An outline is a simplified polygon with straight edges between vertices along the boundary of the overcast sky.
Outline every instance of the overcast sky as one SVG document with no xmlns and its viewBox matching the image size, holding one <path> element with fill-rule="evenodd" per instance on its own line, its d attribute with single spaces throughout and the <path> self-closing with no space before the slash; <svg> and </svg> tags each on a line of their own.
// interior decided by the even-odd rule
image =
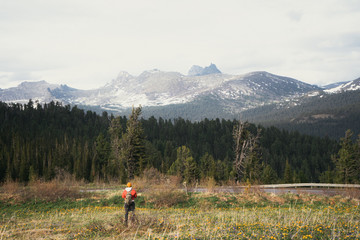
<svg viewBox="0 0 360 240">
<path fill-rule="evenodd" d="M 214 62 L 223 73 L 234 74 L 242 74 L 254 71 L 267 71 L 275 74 L 292 77 L 308 83 L 322 85 L 335 82 L 352 80 L 360 76 L 360 1 L 354 0 L 224 0 L 135 0 L 131 1 L 115 0 L 0 0 L 0 89 L 16 86 L 23 81 L 31 81 L 44 80 L 50 83 L 66 84 L 74 88 L 87 89 L 100 87 L 115 78 L 120 71 L 126 71 L 133 75 L 138 75 L 145 70 L 158 69 L 165 71 L 174 71 L 186 74 L 192 65 L 207 66 Z"/>
</svg>

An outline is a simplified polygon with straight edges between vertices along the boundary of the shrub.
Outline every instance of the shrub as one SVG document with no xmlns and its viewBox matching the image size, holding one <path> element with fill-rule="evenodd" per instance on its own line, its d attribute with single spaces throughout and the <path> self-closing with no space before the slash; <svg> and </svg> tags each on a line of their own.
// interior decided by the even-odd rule
<svg viewBox="0 0 360 240">
<path fill-rule="evenodd" d="M 216 184 L 216 180 L 212 177 L 208 177 L 202 180 L 201 185 L 205 187 L 208 192 L 213 193 L 215 192 Z"/>
<path fill-rule="evenodd" d="M 67 182 L 61 182 L 57 180 L 53 180 L 49 182 L 47 182 L 37 181 L 30 184 L 29 185 L 29 190 L 24 192 L 27 194 L 23 197 L 26 199 L 38 199 L 48 201 L 55 201 L 59 199 L 72 198 L 76 198 L 80 197 L 79 189 L 75 186 L 68 185 Z"/>
<path fill-rule="evenodd" d="M 80 197 L 80 193 L 77 186 L 68 185 L 68 182 L 61 182 L 55 179 L 49 182 L 46 182 L 38 180 L 32 182 L 27 186 L 22 185 L 16 182 L 6 182 L 2 187 L 2 195 L 1 199 L 7 201 L 12 200 L 16 202 L 22 202 L 30 200 L 57 201 L 56 200 L 68 198 L 76 198 Z"/>
<path fill-rule="evenodd" d="M 185 193 L 179 189 L 181 178 L 174 176 L 167 176 L 160 173 L 157 169 L 153 168 L 149 168 L 144 171 L 142 177 L 136 177 L 134 180 L 134 188 L 139 191 L 143 192 L 143 195 L 145 199 L 145 202 L 157 208 L 174 206 L 185 201 L 187 197 Z"/>
<path fill-rule="evenodd" d="M 143 175 L 140 177 L 136 177 L 133 181 L 133 185 L 136 190 L 146 192 L 155 188 L 177 188 L 180 186 L 181 178 L 177 176 L 168 176 L 161 173 L 156 169 L 154 168 L 151 168 L 144 170 Z"/>
<path fill-rule="evenodd" d="M 187 199 L 187 195 L 182 191 L 171 189 L 157 189 L 153 191 L 148 193 L 147 193 L 145 197 L 147 202 L 151 204 L 156 208 L 169 207 L 175 206 L 186 201 Z"/>
<path fill-rule="evenodd" d="M 19 194 L 23 188 L 23 185 L 22 185 L 17 182 L 11 181 L 7 181 L 2 185 L 1 190 L 0 200 L 4 200 L 6 201 L 11 200 L 15 200 L 15 201 L 19 200 Z"/>
<path fill-rule="evenodd" d="M 360 199 L 360 190 L 355 188 L 346 188 L 345 192 L 346 196 L 347 196 L 353 199 Z"/>
</svg>

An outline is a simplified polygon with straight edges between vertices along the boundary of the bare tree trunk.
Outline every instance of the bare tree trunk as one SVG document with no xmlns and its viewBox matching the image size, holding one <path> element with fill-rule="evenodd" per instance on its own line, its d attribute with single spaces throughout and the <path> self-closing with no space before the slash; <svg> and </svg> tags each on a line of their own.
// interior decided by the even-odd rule
<svg viewBox="0 0 360 240">
<path fill-rule="evenodd" d="M 246 122 L 241 122 L 241 120 L 239 120 L 238 124 L 234 128 L 233 136 L 235 141 L 235 158 L 234 163 L 236 174 L 237 181 L 240 181 L 244 174 L 244 167 L 249 159 L 249 155 L 253 152 L 260 135 L 261 130 L 257 128 L 257 132 L 256 136 L 255 136 L 249 132 L 246 128 L 250 125 Z"/>
</svg>

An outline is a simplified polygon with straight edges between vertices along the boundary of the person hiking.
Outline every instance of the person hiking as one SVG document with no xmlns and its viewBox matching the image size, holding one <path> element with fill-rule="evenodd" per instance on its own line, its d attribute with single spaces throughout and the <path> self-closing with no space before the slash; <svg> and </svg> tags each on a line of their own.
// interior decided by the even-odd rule
<svg viewBox="0 0 360 240">
<path fill-rule="evenodd" d="M 125 222 L 126 226 L 128 222 L 128 217 L 129 211 L 131 211 L 133 212 L 132 217 L 135 217 L 135 203 L 134 199 L 137 197 L 137 193 L 136 192 L 132 187 L 132 186 L 131 182 L 128 182 L 126 187 L 122 194 L 122 198 L 124 198 L 125 202 L 124 206 L 125 212 Z"/>
</svg>

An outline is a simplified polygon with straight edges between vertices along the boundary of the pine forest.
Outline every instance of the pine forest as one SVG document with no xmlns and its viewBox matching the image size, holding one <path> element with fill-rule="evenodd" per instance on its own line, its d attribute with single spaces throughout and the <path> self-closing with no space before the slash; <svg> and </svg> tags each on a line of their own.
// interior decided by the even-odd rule
<svg viewBox="0 0 360 240">
<path fill-rule="evenodd" d="M 50 180 L 62 171 L 68 172 L 79 180 L 92 181 L 119 181 L 123 183 L 137 176 L 141 176 L 146 169 L 154 168 L 164 174 L 177 175 L 187 182 L 194 183 L 211 178 L 220 184 L 228 182 L 275 183 L 316 182 L 337 183 L 358 183 L 360 179 L 360 141 L 349 129 L 339 141 L 328 138 L 311 136 L 270 127 L 266 128 L 249 123 L 243 123 L 237 120 L 210 119 L 194 122 L 180 118 L 173 120 L 151 117 L 144 120 L 141 115 L 142 107 L 134 107 L 130 116 L 114 116 L 104 112 L 100 115 L 94 112 L 53 102 L 42 105 L 31 100 L 26 104 L 9 104 L 0 102 L 0 183 L 9 180 L 27 182 L 36 179 Z"/>
</svg>

